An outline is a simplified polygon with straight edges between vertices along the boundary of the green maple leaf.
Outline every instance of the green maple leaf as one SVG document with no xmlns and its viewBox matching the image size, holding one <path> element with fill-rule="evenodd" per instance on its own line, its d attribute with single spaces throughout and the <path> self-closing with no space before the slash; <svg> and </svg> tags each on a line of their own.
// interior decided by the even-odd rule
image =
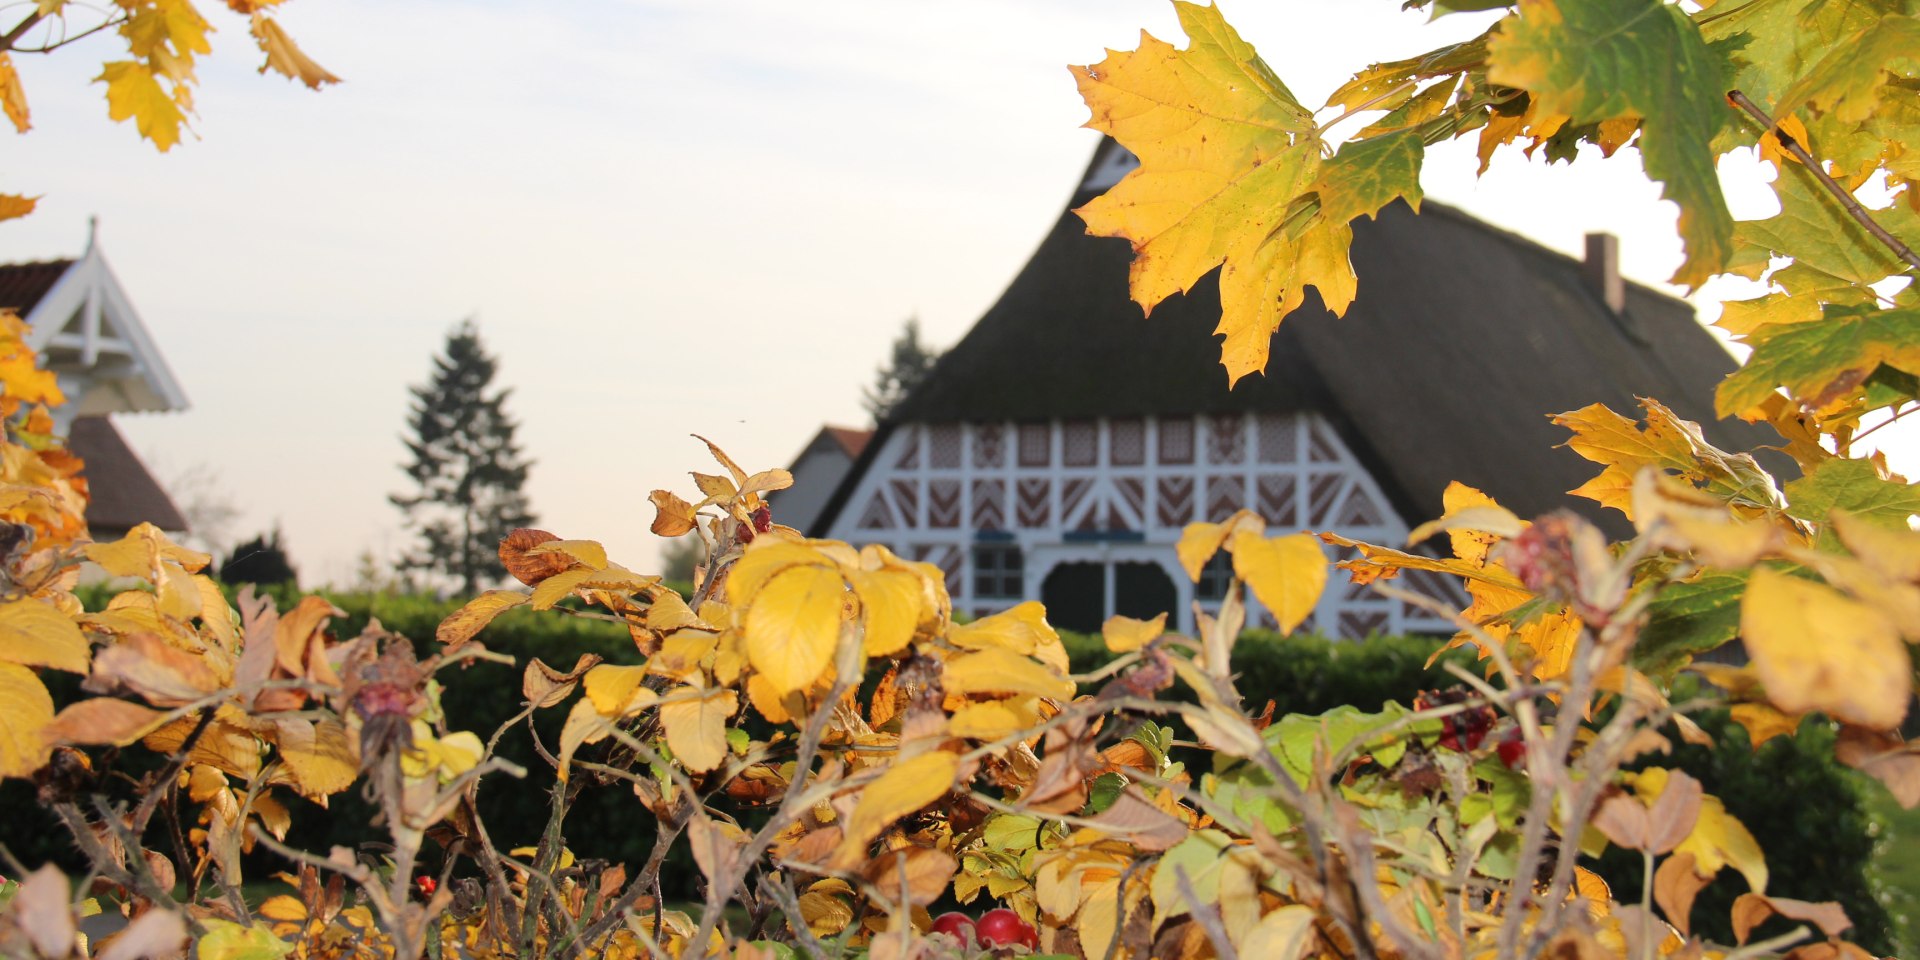
<svg viewBox="0 0 1920 960">
<path fill-rule="evenodd" d="M 1423 197 L 1419 184 L 1419 175 L 1424 154 L 1424 145 L 1417 131 L 1409 129 L 1344 144 L 1334 158 L 1326 162 L 1311 189 L 1319 193 L 1321 217 L 1344 224 L 1362 215 L 1372 217 L 1395 198 L 1404 197 L 1416 212 Z"/>
<path fill-rule="evenodd" d="M 1920 21 L 1908 16 L 1887 16 L 1849 37 L 1835 47 L 1784 94 L 1776 108 L 1775 119 L 1808 105 L 1833 114 L 1845 122 L 1867 121 L 1878 105 L 1882 89 L 1896 76 L 1889 71 L 1904 67 L 1909 72 L 1920 68 Z"/>
<path fill-rule="evenodd" d="M 1791 256 L 1799 265 L 1854 284 L 1871 284 L 1902 270 L 1905 264 L 1881 243 L 1872 237 L 1826 192 L 1810 172 L 1798 164 L 1787 164 L 1773 184 L 1781 204 L 1781 213 L 1767 220 L 1738 222 L 1734 228 L 1734 242 L 1742 248 L 1755 248 L 1775 256 Z M 1912 246 L 1920 235 L 1920 217 L 1910 207 L 1899 205 L 1873 213 L 1880 225 Z"/>
<path fill-rule="evenodd" d="M 1719 188 L 1711 143 L 1730 114 L 1721 97 L 1726 88 L 1722 60 L 1711 52 L 1693 22 L 1676 6 L 1657 0 L 1523 0 L 1518 15 L 1507 18 L 1489 44 L 1488 81 L 1529 91 L 1540 111 L 1568 116 L 1575 125 L 1632 117 L 1642 119 L 1639 145 L 1648 175 L 1664 184 L 1663 196 L 1681 206 L 1679 225 L 1688 256 L 1670 282 L 1693 287 L 1724 269 L 1732 252 L 1732 219 Z"/>
<path fill-rule="evenodd" d="M 1784 489 L 1790 501 L 1789 514 L 1800 519 L 1824 525 L 1834 510 L 1843 510 L 1885 528 L 1899 530 L 1908 529 L 1909 519 L 1920 510 L 1920 484 L 1899 483 L 1882 477 L 1868 460 L 1836 458 L 1820 465 L 1805 477 L 1787 484 Z M 1838 544 L 1830 529 L 1822 535 L 1822 545 Z"/>
<path fill-rule="evenodd" d="M 1756 330 L 1745 339 L 1755 349 L 1744 365 L 1722 382 L 1716 393 L 1716 412 L 1722 416 L 1741 414 L 1760 403 L 1778 386 L 1817 409 L 1858 390 L 1882 363 L 1911 374 L 1920 374 L 1920 309 L 1892 309 L 1867 312 L 1851 308 L 1832 308 L 1825 319 L 1803 323 L 1767 325 Z"/>
<path fill-rule="evenodd" d="M 1703 37 L 1717 50 L 1725 52 L 1734 62 L 1732 85 L 1763 105 L 1772 103 L 1836 45 L 1887 17 L 1911 10 L 1911 0 L 1722 0 L 1694 16 Z M 1759 131 L 1751 130 L 1743 142 L 1751 143 Z"/>
</svg>

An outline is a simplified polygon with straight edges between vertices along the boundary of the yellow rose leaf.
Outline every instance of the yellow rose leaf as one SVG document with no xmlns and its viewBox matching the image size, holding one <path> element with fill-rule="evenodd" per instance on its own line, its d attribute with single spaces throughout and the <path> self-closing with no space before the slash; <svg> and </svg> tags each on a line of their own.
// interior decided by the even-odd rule
<svg viewBox="0 0 1920 960">
<path fill-rule="evenodd" d="M 319 799 L 344 790 L 354 782 L 358 775 L 359 759 L 356 740 L 338 720 L 309 721 L 296 719 L 277 721 L 279 756 L 290 772 L 296 791 L 310 799 Z"/>
<path fill-rule="evenodd" d="M 1235 536 L 1231 545 L 1236 576 L 1245 581 L 1255 595 L 1274 616 L 1282 633 L 1292 633 L 1312 612 L 1328 579 L 1328 562 L 1319 544 L 1312 535 L 1303 533 L 1269 539 L 1244 531 Z"/>
<path fill-rule="evenodd" d="M 1912 675 L 1907 651 L 1891 621 L 1880 610 L 1851 599 L 1824 585 L 1766 568 L 1755 569 L 1741 605 L 1741 634 L 1770 700 L 1785 713 L 1796 714 L 1818 709 L 1841 721 L 1881 730 L 1896 728 L 1904 718 L 1912 691 Z"/>
<path fill-rule="evenodd" d="M 831 663 L 840 633 L 845 584 L 837 570 L 816 566 L 795 566 L 778 573 L 753 595 L 744 617 L 743 628 L 749 661 L 781 694 L 810 686 Z"/>
<path fill-rule="evenodd" d="M 946 662 L 942 678 L 944 689 L 951 694 L 1029 694 L 1063 701 L 1071 698 L 1075 688 L 1071 681 L 1043 664 L 1004 648 L 995 647 L 955 657 Z"/>
<path fill-rule="evenodd" d="M 920 579 L 912 573 L 901 569 L 883 569 L 875 571 L 852 571 L 848 578 L 861 603 L 864 632 L 863 646 L 867 656 L 886 656 L 905 648 L 912 639 L 922 618 L 922 587 Z"/>
<path fill-rule="evenodd" d="M 1149 620 L 1141 620 L 1119 615 L 1110 618 L 1102 625 L 1102 635 L 1108 649 L 1116 653 L 1124 653 L 1140 649 L 1164 633 L 1167 616 L 1164 612 Z"/>
<path fill-rule="evenodd" d="M 529 600 L 530 608 L 537 611 L 549 609 L 581 587 L 588 581 L 599 575 L 598 571 L 580 565 L 545 578 L 534 589 Z"/>
<path fill-rule="evenodd" d="M 969 650 L 983 650 L 992 647 L 1007 649 L 1025 655 L 1058 642 L 1058 634 L 1047 621 L 1045 607 L 1037 601 L 1027 601 L 1009 609 L 950 629 L 947 640 L 954 645 Z"/>
<path fill-rule="evenodd" d="M 611 719 L 618 720 L 650 705 L 656 698 L 641 686 L 649 671 L 646 665 L 631 666 L 602 664 L 594 667 L 586 673 L 583 683 L 587 698 L 595 711 Z"/>
<path fill-rule="evenodd" d="M 45 763 L 51 749 L 40 733 L 54 718 L 53 704 L 47 689 L 33 672 L 17 664 L 0 662 L 0 777 L 27 777 Z"/>
<path fill-rule="evenodd" d="M 688 769 L 695 772 L 706 772 L 719 766 L 727 756 L 726 725 L 738 704 L 736 691 L 727 688 L 705 689 L 689 685 L 680 687 L 664 698 L 659 708 L 659 714 L 666 731 L 667 742 L 675 758 Z"/>
<path fill-rule="evenodd" d="M 532 599 L 529 594 L 511 590 L 490 590 L 472 599 L 440 623 L 436 630 L 436 640 L 451 647 L 456 647 L 468 641 L 503 612 L 527 603 Z"/>
<path fill-rule="evenodd" d="M 73 620 L 49 603 L 34 599 L 20 599 L 0 606 L 0 660 L 30 666 L 41 666 L 82 674 L 88 673 L 90 649 L 84 634 Z"/>
<path fill-rule="evenodd" d="M 833 566 L 833 560 L 807 543 L 763 535 L 755 539 L 731 568 L 726 581 L 727 598 L 738 612 L 751 604 L 754 597 L 774 576 L 793 566 Z"/>
<path fill-rule="evenodd" d="M 527 550 L 527 555 L 555 554 L 571 559 L 595 570 L 605 570 L 608 566 L 608 560 L 604 547 L 599 542 L 584 540 L 549 540 L 541 543 Z"/>
<path fill-rule="evenodd" d="M 1205 565 L 1233 534 L 1243 531 L 1264 535 L 1265 524 L 1255 513 L 1242 509 L 1221 523 L 1203 522 L 1188 524 L 1183 530 L 1176 547 L 1176 554 L 1183 568 L 1194 582 L 1198 582 Z"/>
<path fill-rule="evenodd" d="M 952 789 L 959 770 L 958 756 L 944 751 L 934 751 L 896 764 L 860 791 L 858 802 L 843 828 L 843 839 L 832 860 L 837 869 L 848 869 L 868 858 L 868 847 L 872 840 L 896 821 L 940 799 Z"/>
</svg>

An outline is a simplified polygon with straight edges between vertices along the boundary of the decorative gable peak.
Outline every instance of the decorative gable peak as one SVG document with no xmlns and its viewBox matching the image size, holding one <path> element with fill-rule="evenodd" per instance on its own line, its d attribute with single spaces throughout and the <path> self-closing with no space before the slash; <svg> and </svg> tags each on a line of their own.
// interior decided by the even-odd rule
<svg viewBox="0 0 1920 960">
<path fill-rule="evenodd" d="M 77 417 L 126 412 L 160 412 L 186 409 L 189 401 L 91 234 L 87 248 L 79 259 L 0 265 L 0 306 L 15 309 L 32 327 L 28 344 L 41 354 L 45 367 L 55 372 L 69 403 L 55 411 L 63 426 Z"/>
</svg>

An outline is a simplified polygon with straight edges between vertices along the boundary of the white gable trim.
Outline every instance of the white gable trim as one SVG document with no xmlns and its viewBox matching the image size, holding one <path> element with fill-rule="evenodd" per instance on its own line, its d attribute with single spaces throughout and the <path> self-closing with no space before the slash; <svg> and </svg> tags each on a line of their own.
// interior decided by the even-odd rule
<svg viewBox="0 0 1920 960">
<path fill-rule="evenodd" d="M 190 403 L 132 302 L 110 268 L 97 245 L 90 245 L 83 257 L 71 265 L 25 319 L 32 327 L 28 344 L 47 358 L 70 402 L 61 412 L 74 416 L 126 412 L 160 412 L 186 409 Z M 78 318 L 78 329 L 66 329 Z"/>
</svg>

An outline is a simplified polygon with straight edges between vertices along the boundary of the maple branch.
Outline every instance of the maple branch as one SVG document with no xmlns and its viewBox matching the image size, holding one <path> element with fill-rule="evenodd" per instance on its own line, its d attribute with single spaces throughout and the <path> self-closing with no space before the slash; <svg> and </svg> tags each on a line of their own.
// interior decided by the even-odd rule
<svg viewBox="0 0 1920 960">
<path fill-rule="evenodd" d="M 1809 152 L 1789 134 L 1783 130 L 1756 104 L 1742 92 L 1736 89 L 1726 93 L 1728 101 L 1760 123 L 1765 130 L 1774 134 L 1784 149 L 1810 170 L 1823 186 L 1867 232 L 1886 246 L 1899 258 L 1915 270 L 1920 272 L 1920 255 L 1877 223 L 1866 208 L 1845 188 L 1837 182 Z"/>
<path fill-rule="evenodd" d="M 37 9 L 28 15 L 4 35 L 0 37 L 0 52 L 11 51 L 16 42 L 43 19 L 45 15 Z"/>
<path fill-rule="evenodd" d="M 104 20 L 100 23 L 79 33 L 63 37 L 59 40 L 44 44 L 38 47 L 11 47 L 12 52 L 45 54 L 79 41 L 91 35 L 129 22 L 130 17 L 123 16 Z"/>
</svg>

